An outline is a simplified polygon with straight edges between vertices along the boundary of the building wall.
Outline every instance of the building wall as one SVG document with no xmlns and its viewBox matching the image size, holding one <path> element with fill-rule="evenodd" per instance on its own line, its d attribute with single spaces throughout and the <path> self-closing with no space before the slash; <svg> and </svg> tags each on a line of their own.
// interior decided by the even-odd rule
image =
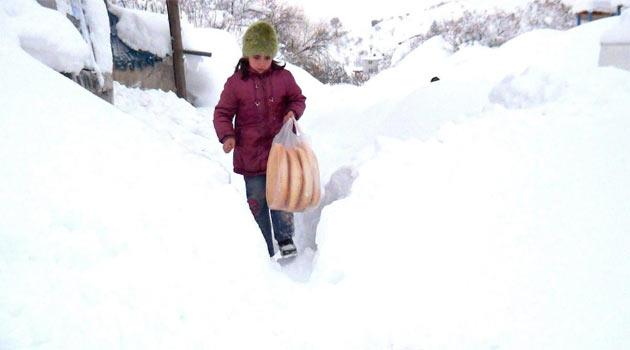
<svg viewBox="0 0 630 350">
<path fill-rule="evenodd" d="M 630 43 L 622 44 L 606 44 L 602 43 L 600 52 L 599 63 L 600 66 L 612 66 L 630 71 Z"/>
<path fill-rule="evenodd" d="M 361 65 L 364 73 L 369 75 L 373 75 L 379 72 L 379 64 L 380 60 L 376 59 L 369 58 L 367 59 L 362 59 L 361 61 Z"/>
<path fill-rule="evenodd" d="M 160 89 L 164 91 L 176 91 L 174 80 L 174 73 L 172 60 L 171 56 L 166 56 L 161 62 L 157 62 L 153 65 L 146 66 L 141 69 L 132 69 L 122 70 L 115 67 L 113 74 L 113 79 L 122 84 L 129 87 L 136 87 L 144 89 Z"/>
<path fill-rule="evenodd" d="M 135 50 L 128 45 L 118 36 L 117 25 L 119 18 L 114 12 L 108 11 L 111 39 L 111 44 L 113 55 L 113 79 L 118 82 L 128 87 L 147 89 L 160 89 L 164 91 L 176 91 L 174 76 L 173 60 L 171 56 L 167 56 L 162 58 L 153 53 L 144 51 Z"/>
<path fill-rule="evenodd" d="M 589 22 L 589 17 L 590 17 L 592 21 L 610 17 L 616 15 L 616 13 L 608 12 L 592 12 L 589 16 L 589 12 L 582 12 L 577 14 L 578 18 L 578 22 L 585 23 Z"/>
</svg>

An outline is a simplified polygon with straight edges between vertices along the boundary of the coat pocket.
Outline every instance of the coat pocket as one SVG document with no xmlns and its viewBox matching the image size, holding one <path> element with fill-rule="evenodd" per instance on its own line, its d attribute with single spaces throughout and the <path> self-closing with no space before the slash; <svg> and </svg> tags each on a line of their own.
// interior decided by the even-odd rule
<svg viewBox="0 0 630 350">
<path fill-rule="evenodd" d="M 265 134 L 265 125 L 259 122 L 250 124 L 242 125 L 236 128 L 236 136 L 238 145 L 247 147 L 258 146 L 264 138 Z"/>
</svg>

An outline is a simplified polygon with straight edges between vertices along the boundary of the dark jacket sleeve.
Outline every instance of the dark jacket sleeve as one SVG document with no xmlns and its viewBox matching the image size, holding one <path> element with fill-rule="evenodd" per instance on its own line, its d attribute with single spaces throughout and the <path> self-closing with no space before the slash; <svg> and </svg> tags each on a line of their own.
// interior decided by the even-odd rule
<svg viewBox="0 0 630 350">
<path fill-rule="evenodd" d="M 287 112 L 290 110 L 294 112 L 296 120 L 300 118 L 304 112 L 306 107 L 305 103 L 306 97 L 302 94 L 302 90 L 296 82 L 292 74 L 287 70 L 287 91 L 288 99 Z"/>
<path fill-rule="evenodd" d="M 238 108 L 238 100 L 235 93 L 232 78 L 229 78 L 225 84 L 218 103 L 215 107 L 213 121 L 214 127 L 219 140 L 222 144 L 227 137 L 234 137 L 235 135 L 233 124 L 233 120 Z"/>
</svg>

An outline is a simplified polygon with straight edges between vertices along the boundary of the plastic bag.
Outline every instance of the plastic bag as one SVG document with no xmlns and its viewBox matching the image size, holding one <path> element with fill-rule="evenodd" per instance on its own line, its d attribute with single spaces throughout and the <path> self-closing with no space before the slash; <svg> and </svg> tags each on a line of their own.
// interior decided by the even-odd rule
<svg viewBox="0 0 630 350">
<path fill-rule="evenodd" d="M 290 118 L 274 138 L 268 160 L 267 167 L 266 192 L 267 202 L 270 209 L 292 212 L 300 212 L 318 205 L 321 197 L 319 170 L 317 159 L 309 144 L 308 139 L 302 132 L 295 119 Z"/>
</svg>

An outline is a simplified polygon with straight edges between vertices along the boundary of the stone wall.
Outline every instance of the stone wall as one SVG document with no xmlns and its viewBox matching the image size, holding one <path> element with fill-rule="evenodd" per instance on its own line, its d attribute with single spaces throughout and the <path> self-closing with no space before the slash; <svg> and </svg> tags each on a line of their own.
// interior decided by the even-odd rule
<svg viewBox="0 0 630 350">
<path fill-rule="evenodd" d="M 172 59 L 169 55 L 160 62 L 157 62 L 153 65 L 144 66 L 142 69 L 130 69 L 122 70 L 115 67 L 113 74 L 113 79 L 122 84 L 129 87 L 135 87 L 145 89 L 160 89 L 164 91 L 175 91 L 174 74 Z"/>
</svg>

